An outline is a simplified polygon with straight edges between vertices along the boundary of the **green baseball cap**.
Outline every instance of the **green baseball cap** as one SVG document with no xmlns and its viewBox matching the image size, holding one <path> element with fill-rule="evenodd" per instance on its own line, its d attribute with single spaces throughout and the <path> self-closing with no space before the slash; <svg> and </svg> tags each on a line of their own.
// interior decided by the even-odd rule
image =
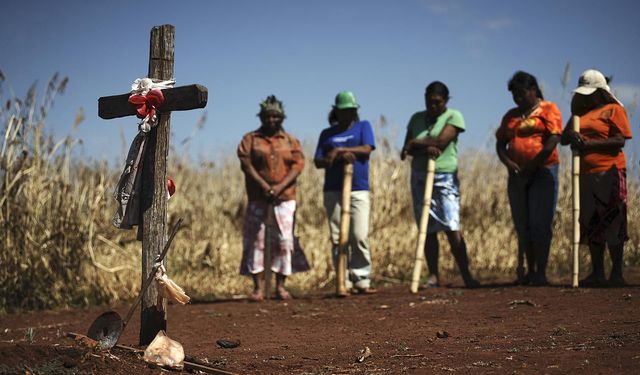
<svg viewBox="0 0 640 375">
<path fill-rule="evenodd" d="M 336 95 L 335 99 L 335 103 L 334 108 L 338 109 L 359 108 L 360 107 L 356 100 L 354 94 L 350 91 L 341 91 Z"/>
</svg>

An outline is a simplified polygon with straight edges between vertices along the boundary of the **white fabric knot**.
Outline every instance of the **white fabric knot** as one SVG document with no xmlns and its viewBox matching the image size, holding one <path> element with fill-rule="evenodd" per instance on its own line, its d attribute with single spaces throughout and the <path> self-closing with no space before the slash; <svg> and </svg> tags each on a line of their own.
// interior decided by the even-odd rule
<svg viewBox="0 0 640 375">
<path fill-rule="evenodd" d="M 146 134 L 146 133 L 150 132 L 151 128 L 151 125 L 147 115 L 138 125 L 138 127 L 139 131 Z"/>
<path fill-rule="evenodd" d="M 131 86 L 131 95 L 140 95 L 145 96 L 152 90 L 160 90 L 174 87 L 175 83 L 175 79 L 167 80 L 156 80 L 149 78 L 136 78 Z M 138 127 L 140 132 L 147 133 L 157 124 L 157 117 L 154 111 L 152 115 L 148 115 L 139 122 Z"/>
<path fill-rule="evenodd" d="M 138 78 L 134 80 L 131 86 L 131 93 L 133 94 L 146 95 L 150 90 L 157 89 L 161 89 L 172 88 L 175 84 L 175 80 L 156 80 L 149 78 Z"/>
</svg>

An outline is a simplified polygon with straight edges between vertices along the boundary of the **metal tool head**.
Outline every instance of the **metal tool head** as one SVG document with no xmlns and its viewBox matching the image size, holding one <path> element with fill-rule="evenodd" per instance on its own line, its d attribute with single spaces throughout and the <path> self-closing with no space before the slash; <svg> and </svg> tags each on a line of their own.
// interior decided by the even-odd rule
<svg viewBox="0 0 640 375">
<path fill-rule="evenodd" d="M 118 313 L 114 311 L 107 311 L 94 320 L 88 331 L 87 336 L 99 342 L 98 345 L 101 350 L 107 350 L 115 346 L 123 330 L 124 325 L 122 319 Z"/>
</svg>

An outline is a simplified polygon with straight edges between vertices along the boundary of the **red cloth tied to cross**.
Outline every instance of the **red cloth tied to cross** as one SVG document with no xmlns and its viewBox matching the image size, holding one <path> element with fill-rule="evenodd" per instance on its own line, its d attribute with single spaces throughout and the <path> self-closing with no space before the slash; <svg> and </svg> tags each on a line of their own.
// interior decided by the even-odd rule
<svg viewBox="0 0 640 375">
<path fill-rule="evenodd" d="M 164 101 L 164 97 L 162 91 L 158 89 L 154 89 L 149 91 L 146 95 L 134 94 L 129 97 L 128 102 L 132 104 L 136 107 L 137 117 L 142 119 L 147 118 L 153 119 L 155 115 L 156 109 L 162 105 Z"/>
</svg>

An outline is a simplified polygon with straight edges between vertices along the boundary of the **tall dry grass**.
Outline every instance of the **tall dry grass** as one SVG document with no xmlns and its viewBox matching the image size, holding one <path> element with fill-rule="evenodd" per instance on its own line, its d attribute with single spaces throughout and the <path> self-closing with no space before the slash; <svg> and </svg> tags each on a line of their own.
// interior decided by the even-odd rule
<svg viewBox="0 0 640 375">
<path fill-rule="evenodd" d="M 73 147 L 78 141 L 73 134 L 59 141 L 47 135 L 46 116 L 55 96 L 63 91 L 66 81 L 53 77 L 40 101 L 33 89 L 24 100 L 9 98 L 0 113 L 3 127 L 0 154 L 0 311 L 105 303 L 133 297 L 140 286 L 140 243 L 136 241 L 134 231 L 118 231 L 109 224 L 116 205 L 111 195 L 117 179 L 117 170 L 110 169 L 103 163 L 88 163 L 72 156 Z M 186 158 L 176 159 L 177 152 L 171 152 L 169 172 L 178 185 L 178 192 L 169 202 L 170 221 L 182 216 L 186 223 L 176 237 L 168 256 L 168 272 L 194 298 L 209 299 L 246 293 L 250 286 L 249 280 L 238 275 L 241 252 L 241 228 L 246 201 L 242 175 L 236 157 L 198 164 Z M 517 247 L 506 195 L 506 172 L 491 151 L 464 151 L 460 163 L 463 232 L 469 248 L 472 270 L 481 280 L 497 274 L 508 278 L 514 274 Z M 409 278 L 417 232 L 412 213 L 409 186 L 409 163 L 400 161 L 394 145 L 395 131 L 382 117 L 377 123 L 378 148 L 373 155 L 370 174 L 372 204 L 370 238 L 373 261 L 373 277 L 378 283 L 403 282 Z M 326 286 L 333 281 L 328 230 L 322 204 L 323 171 L 315 170 L 310 159 L 299 180 L 297 224 L 296 231 L 313 266 L 312 270 L 289 278 L 293 290 L 304 291 Z M 568 154 L 563 150 L 559 199 L 549 266 L 557 281 L 569 282 L 571 217 Z M 640 187 L 635 168 L 629 177 L 629 226 L 631 238 L 626 247 L 625 260 L 627 265 L 640 265 L 638 191 Z M 457 273 L 445 239 L 441 238 L 441 269 L 446 278 L 455 278 Z M 588 252 L 584 248 L 581 254 L 581 271 L 588 271 Z M 312 155 L 312 149 L 307 145 L 305 154 Z M 75 127 L 83 120 L 80 112 Z"/>
<path fill-rule="evenodd" d="M 107 279 L 92 263 L 87 239 L 97 234 L 96 228 L 102 219 L 95 216 L 107 205 L 103 195 L 107 185 L 107 171 L 104 165 L 86 165 L 71 159 L 71 151 L 76 142 L 72 135 L 57 141 L 46 134 L 46 119 L 56 95 L 64 91 L 68 79 L 61 79 L 56 75 L 48 82 L 45 93 L 39 101 L 34 85 L 24 99 L 8 98 L 0 111 L 0 117 L 3 126 L 0 153 L 0 233 L 2 250 L 0 254 L 0 311 L 12 308 L 45 308 L 64 305 L 98 303 L 110 300 L 107 290 L 96 285 L 96 281 Z M 84 116 L 79 112 L 74 125 L 75 130 Z"/>
</svg>

